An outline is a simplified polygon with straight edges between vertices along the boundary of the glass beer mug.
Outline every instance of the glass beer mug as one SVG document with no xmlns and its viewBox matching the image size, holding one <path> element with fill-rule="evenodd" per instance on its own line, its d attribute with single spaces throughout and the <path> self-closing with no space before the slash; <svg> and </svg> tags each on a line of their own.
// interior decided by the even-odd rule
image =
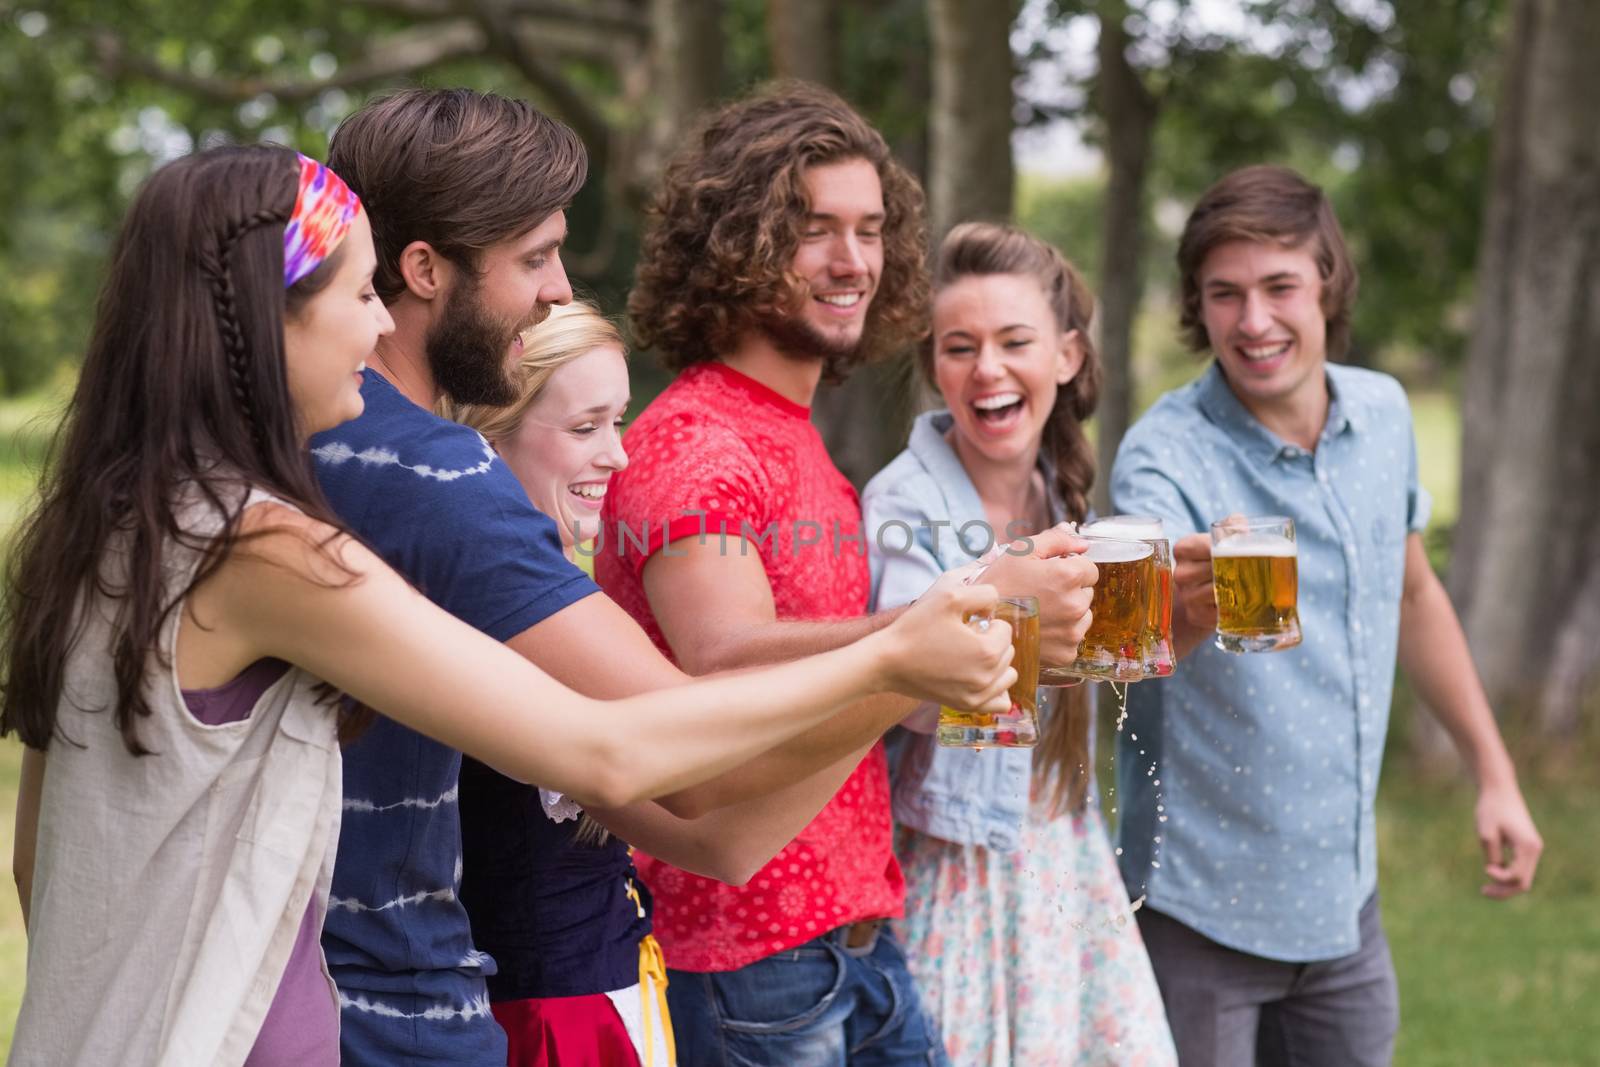
<svg viewBox="0 0 1600 1067">
<path fill-rule="evenodd" d="M 1086 535 L 1141 541 L 1153 547 L 1152 572 L 1149 576 L 1149 609 L 1141 644 L 1144 657 L 1145 677 L 1164 677 L 1172 673 L 1176 664 L 1172 627 L 1174 562 L 1170 543 L 1165 537 L 1162 520 L 1157 516 L 1118 515 L 1096 520 L 1082 529 Z"/>
<path fill-rule="evenodd" d="M 1241 518 L 1218 520 L 1211 525 L 1213 579 L 1218 612 L 1216 647 L 1234 653 L 1278 651 L 1299 645 L 1302 639 L 1297 610 L 1297 550 L 1292 519 L 1281 517 Z"/>
<path fill-rule="evenodd" d="M 1008 712 L 999 714 L 941 707 L 936 735 L 939 744 L 948 747 L 1034 747 L 1038 740 L 1037 696 L 1039 683 L 1039 604 L 1036 597 L 1003 597 L 996 604 L 994 616 L 1011 624 L 1014 656 L 1011 664 L 1017 670 L 1017 681 L 1010 687 L 1011 707 Z"/>
<path fill-rule="evenodd" d="M 1098 575 L 1091 604 L 1092 622 L 1079 647 L 1074 662 L 1044 672 L 1045 684 L 1069 684 L 1078 679 L 1124 682 L 1141 680 L 1146 677 L 1143 637 L 1150 615 L 1151 594 L 1156 572 L 1154 547 L 1144 541 L 1084 535 L 1089 545 L 1084 557 L 1097 565 Z"/>
</svg>

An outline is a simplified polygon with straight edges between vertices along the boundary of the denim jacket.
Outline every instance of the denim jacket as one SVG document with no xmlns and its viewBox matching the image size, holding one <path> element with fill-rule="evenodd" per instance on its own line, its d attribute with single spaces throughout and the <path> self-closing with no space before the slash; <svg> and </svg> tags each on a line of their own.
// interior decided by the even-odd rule
<svg viewBox="0 0 1600 1067">
<path fill-rule="evenodd" d="M 868 483 L 863 496 L 864 532 L 870 552 L 872 611 L 893 608 L 917 598 L 945 571 L 973 561 L 989 547 L 990 532 L 978 492 L 945 436 L 953 423 L 952 415 L 942 410 L 923 414 L 915 420 L 907 447 Z M 940 839 L 1005 851 L 1018 849 L 1029 800 L 1032 750 L 1000 748 L 985 750 L 940 747 L 933 736 L 897 727 L 888 738 L 894 821 Z M 1052 492 L 1051 517 L 1055 522 L 1065 511 Z M 1041 456 L 1048 486 L 1053 479 Z"/>
</svg>

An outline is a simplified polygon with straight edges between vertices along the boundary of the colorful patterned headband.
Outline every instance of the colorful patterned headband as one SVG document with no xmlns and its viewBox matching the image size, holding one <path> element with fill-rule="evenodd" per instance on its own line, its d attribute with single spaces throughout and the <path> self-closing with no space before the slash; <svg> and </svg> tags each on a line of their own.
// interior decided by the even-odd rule
<svg viewBox="0 0 1600 1067">
<path fill-rule="evenodd" d="M 287 289 L 314 271 L 337 247 L 344 238 L 361 206 L 359 199 L 341 178 L 323 165 L 303 155 L 298 155 L 300 170 L 299 186 L 293 213 L 284 231 L 284 284 Z"/>
</svg>

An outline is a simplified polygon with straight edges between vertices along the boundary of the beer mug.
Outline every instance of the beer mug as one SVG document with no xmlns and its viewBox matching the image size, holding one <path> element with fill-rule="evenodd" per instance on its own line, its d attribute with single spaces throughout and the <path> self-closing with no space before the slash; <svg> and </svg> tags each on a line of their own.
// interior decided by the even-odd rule
<svg viewBox="0 0 1600 1067">
<path fill-rule="evenodd" d="M 1038 740 L 1037 693 L 1039 682 L 1039 604 L 1036 597 L 1000 597 L 993 614 L 1011 625 L 1014 656 L 1011 664 L 1017 671 L 1017 681 L 1010 687 L 1011 709 L 999 714 L 941 707 L 936 735 L 939 744 L 948 747 L 1034 747 Z"/>
<path fill-rule="evenodd" d="M 1213 579 L 1218 610 L 1216 646 L 1223 651 L 1236 653 L 1277 651 L 1301 644 L 1302 636 L 1297 613 L 1297 550 L 1292 519 L 1280 517 L 1219 520 L 1211 525 Z"/>
<path fill-rule="evenodd" d="M 1087 535 L 1139 541 L 1149 544 L 1153 550 L 1149 613 L 1141 644 L 1145 663 L 1145 677 L 1164 677 L 1172 673 L 1176 664 L 1172 626 L 1174 560 L 1170 543 L 1165 537 L 1162 520 L 1157 516 L 1119 515 L 1098 519 L 1082 530 Z"/>
<path fill-rule="evenodd" d="M 1098 575 L 1091 604 L 1092 620 L 1073 663 L 1043 672 L 1046 684 L 1060 684 L 1076 678 L 1122 682 L 1138 681 L 1146 677 L 1143 636 L 1147 627 L 1156 572 L 1154 547 L 1144 541 L 1083 535 L 1089 546 L 1084 557 L 1097 565 Z"/>
</svg>

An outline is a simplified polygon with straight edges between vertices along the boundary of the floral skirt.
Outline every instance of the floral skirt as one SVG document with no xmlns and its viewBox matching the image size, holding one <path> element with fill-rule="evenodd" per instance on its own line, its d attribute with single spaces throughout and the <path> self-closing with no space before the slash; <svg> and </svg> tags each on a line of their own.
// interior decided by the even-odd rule
<svg viewBox="0 0 1600 1067">
<path fill-rule="evenodd" d="M 944 841 L 901 827 L 895 845 L 907 882 L 906 918 L 896 925 L 929 1012 L 938 1020 L 954 1067 L 1135 1067 L 1176 1065 L 1176 1056 L 1159 993 L 1098 808 L 1077 815 L 1046 818 L 1044 805 L 1035 802 L 1024 827 L 1021 849 L 1007 853 Z"/>
</svg>

